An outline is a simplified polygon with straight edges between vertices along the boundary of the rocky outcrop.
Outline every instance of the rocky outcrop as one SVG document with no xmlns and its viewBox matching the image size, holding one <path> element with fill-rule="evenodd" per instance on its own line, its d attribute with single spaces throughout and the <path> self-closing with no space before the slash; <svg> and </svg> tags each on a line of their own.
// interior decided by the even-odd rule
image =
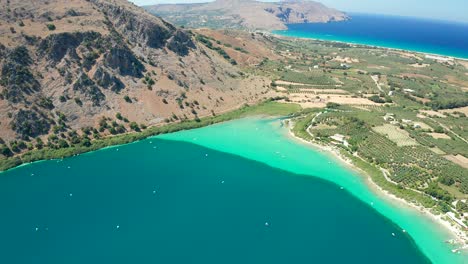
<svg viewBox="0 0 468 264">
<path fill-rule="evenodd" d="M 54 34 L 49 36 L 40 43 L 38 50 L 40 54 L 46 56 L 55 64 L 59 62 L 68 54 L 70 58 L 78 59 L 78 56 L 76 52 L 76 48 L 84 42 L 90 43 L 95 42 L 101 38 L 100 34 L 96 32 L 78 32 L 72 33 L 66 32 L 64 33 Z"/>
<path fill-rule="evenodd" d="M 165 46 L 166 42 L 172 35 L 175 29 L 172 25 L 161 23 L 161 21 L 140 17 L 130 10 L 120 6 L 110 4 L 104 1 L 94 0 L 93 1 L 106 15 L 118 32 L 124 35 L 133 43 L 138 43 L 146 45 L 152 48 L 161 48 Z"/>
<path fill-rule="evenodd" d="M 105 99 L 105 96 L 93 80 L 90 79 L 85 73 L 81 73 L 78 78 L 76 82 L 73 85 L 73 89 L 80 92 L 85 95 L 85 97 L 91 101 L 92 101 L 93 105 L 98 106 L 99 106 L 101 102 Z"/>
<path fill-rule="evenodd" d="M 140 78 L 143 76 L 143 71 L 146 69 L 143 65 L 126 46 L 117 45 L 113 47 L 104 56 L 104 65 L 116 70 L 118 70 L 119 74 L 129 76 Z"/>
<path fill-rule="evenodd" d="M 93 78 L 98 85 L 106 89 L 109 89 L 117 93 L 123 89 L 125 88 L 125 86 L 120 79 L 115 76 L 102 67 L 98 67 L 95 72 L 93 76 Z"/>
<path fill-rule="evenodd" d="M 135 13 L 130 9 L 125 8 L 115 5 L 109 4 L 104 1 L 94 0 L 94 3 L 100 7 L 114 26 L 115 30 L 126 37 L 132 44 L 139 45 L 144 45 L 151 48 L 160 49 L 166 47 L 180 55 L 186 56 L 190 49 L 195 47 L 190 35 L 183 30 L 177 29 L 172 25 L 163 20 L 154 17 L 142 16 Z"/>
<path fill-rule="evenodd" d="M 174 35 L 168 40 L 167 47 L 172 51 L 181 56 L 185 56 L 188 55 L 190 49 L 194 49 L 195 45 L 192 40 L 191 36 L 189 36 L 186 32 L 179 30 L 177 30 Z"/>
</svg>

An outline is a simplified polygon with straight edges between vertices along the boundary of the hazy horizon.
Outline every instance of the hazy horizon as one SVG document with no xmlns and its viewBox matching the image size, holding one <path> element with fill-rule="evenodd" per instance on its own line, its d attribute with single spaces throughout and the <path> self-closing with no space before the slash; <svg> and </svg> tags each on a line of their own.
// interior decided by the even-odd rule
<svg viewBox="0 0 468 264">
<path fill-rule="evenodd" d="M 444 1 L 426 0 L 405 0 L 379 1 L 377 4 L 375 0 L 361 0 L 357 1 L 343 0 L 319 0 L 315 2 L 320 2 L 329 7 L 337 9 L 344 12 L 351 12 L 377 14 L 417 17 L 422 18 L 442 20 L 463 22 L 468 24 L 468 16 L 466 12 L 468 9 L 468 1 L 464 0 L 448 0 Z M 195 3 L 212 2 L 212 0 L 129 0 L 138 5 L 166 4 L 181 3 Z M 266 2 L 278 2 L 276 1 L 263 1 Z"/>
</svg>

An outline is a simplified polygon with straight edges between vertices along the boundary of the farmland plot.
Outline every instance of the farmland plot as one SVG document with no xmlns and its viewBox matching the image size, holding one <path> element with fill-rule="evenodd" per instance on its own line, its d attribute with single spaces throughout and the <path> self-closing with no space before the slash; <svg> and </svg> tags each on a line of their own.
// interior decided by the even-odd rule
<svg viewBox="0 0 468 264">
<path fill-rule="evenodd" d="M 397 145 L 401 147 L 406 146 L 414 146 L 419 144 L 415 141 L 415 140 L 410 137 L 408 132 L 397 127 L 393 125 L 388 124 L 384 124 L 384 125 L 376 127 L 373 128 L 374 131 L 380 134 L 385 135 L 392 141 L 396 143 Z"/>
</svg>

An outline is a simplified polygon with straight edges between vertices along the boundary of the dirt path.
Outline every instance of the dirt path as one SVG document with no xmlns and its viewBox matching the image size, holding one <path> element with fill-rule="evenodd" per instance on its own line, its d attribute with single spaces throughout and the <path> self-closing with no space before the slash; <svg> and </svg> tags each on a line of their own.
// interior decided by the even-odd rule
<svg viewBox="0 0 468 264">
<path fill-rule="evenodd" d="M 380 92 L 384 92 L 382 88 L 381 87 L 381 86 L 378 82 L 379 78 L 378 75 L 372 75 L 371 77 L 372 79 L 375 83 L 377 87 Z"/>
<path fill-rule="evenodd" d="M 431 117 L 427 117 L 430 119 L 435 122 L 443 128 L 445 129 L 454 135 L 458 138 L 463 141 L 467 144 L 468 144 L 468 141 L 456 133 L 454 132 L 448 127 L 439 122 Z"/>
</svg>

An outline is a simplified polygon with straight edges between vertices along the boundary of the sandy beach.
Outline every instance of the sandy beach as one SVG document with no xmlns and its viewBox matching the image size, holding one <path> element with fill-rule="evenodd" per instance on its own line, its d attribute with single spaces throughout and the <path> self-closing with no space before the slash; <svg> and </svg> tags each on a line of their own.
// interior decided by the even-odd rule
<svg viewBox="0 0 468 264">
<path fill-rule="evenodd" d="M 452 239 L 444 242 L 450 243 L 456 245 L 454 250 L 451 250 L 455 253 L 460 250 L 468 251 L 468 232 L 464 231 L 462 226 L 461 226 L 454 221 L 450 223 L 448 215 L 442 214 L 438 215 L 434 213 L 428 208 L 421 205 L 410 202 L 393 194 L 386 190 L 385 190 L 372 180 L 371 176 L 357 166 L 349 159 L 343 155 L 337 147 L 329 145 L 325 145 L 305 140 L 295 135 L 292 130 L 294 124 L 293 120 L 289 120 L 288 135 L 294 140 L 318 150 L 330 156 L 343 165 L 354 171 L 359 175 L 363 177 L 368 187 L 376 194 L 391 202 L 397 206 L 402 206 L 418 212 L 436 223 L 445 230 L 452 236 Z"/>
<path fill-rule="evenodd" d="M 468 58 L 459 57 L 440 54 L 411 50 L 381 46 L 376 45 L 356 43 L 336 40 L 326 40 L 318 38 L 287 36 L 270 32 L 266 32 L 278 38 L 292 39 L 311 40 L 323 42 L 339 43 L 344 44 L 348 44 L 348 45 L 364 47 L 374 49 L 374 48 L 396 52 L 402 52 L 421 55 L 430 59 L 436 60 L 436 58 L 440 58 L 444 60 L 456 60 L 464 62 L 468 62 Z"/>
</svg>

